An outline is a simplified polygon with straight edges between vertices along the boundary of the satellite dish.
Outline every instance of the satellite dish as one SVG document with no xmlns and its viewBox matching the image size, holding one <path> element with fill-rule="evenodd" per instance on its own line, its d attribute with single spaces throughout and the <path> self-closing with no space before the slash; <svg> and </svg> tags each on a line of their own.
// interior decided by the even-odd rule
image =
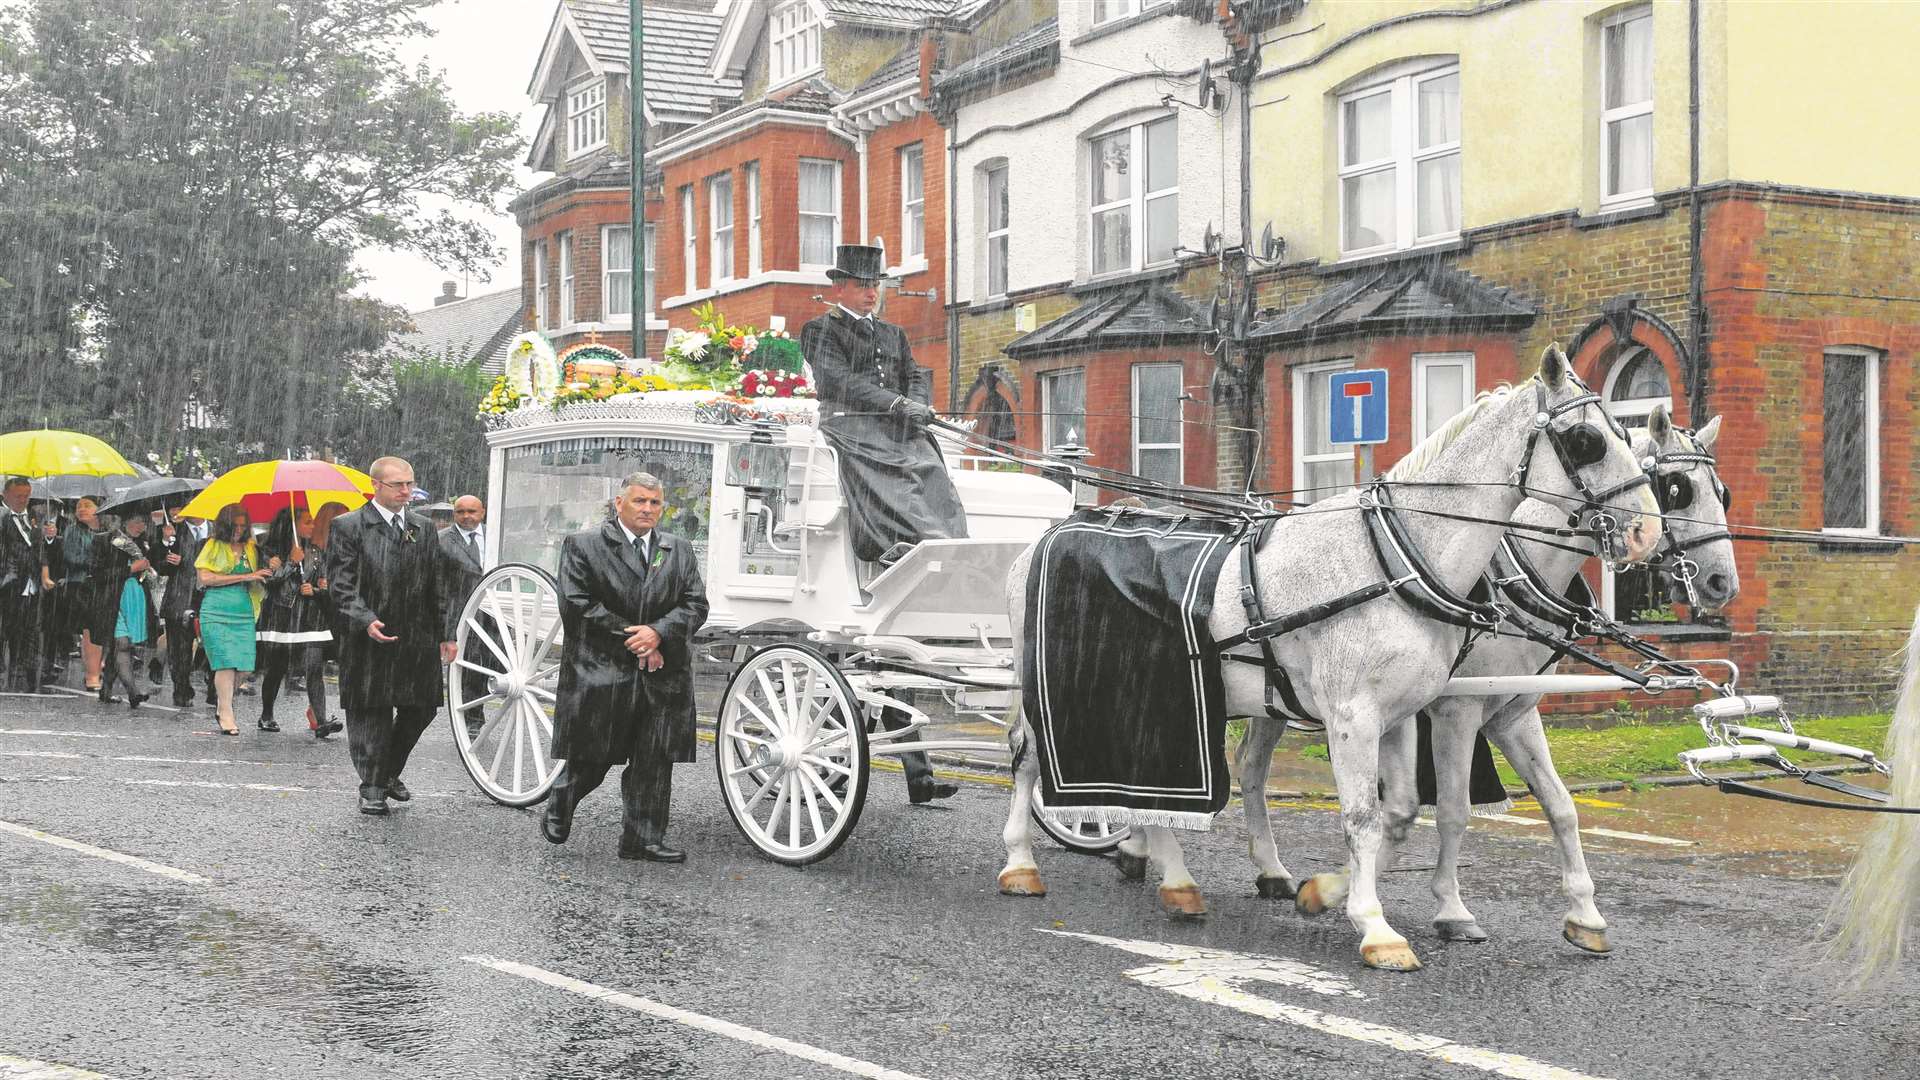
<svg viewBox="0 0 1920 1080">
<path fill-rule="evenodd" d="M 1210 300 L 1207 310 L 1205 324 L 1207 330 L 1217 330 L 1219 326 L 1219 312 L 1221 301 L 1217 295 Z"/>
<path fill-rule="evenodd" d="M 1272 223 L 1270 220 L 1263 228 L 1260 240 L 1261 260 L 1267 262 L 1273 262 L 1278 260 L 1285 251 L 1285 241 L 1274 236 Z"/>
<path fill-rule="evenodd" d="M 1255 313 L 1254 297 L 1251 290 L 1241 297 L 1241 302 L 1237 305 L 1234 315 L 1232 336 L 1236 339 L 1244 339 L 1252 327 Z"/>
<path fill-rule="evenodd" d="M 1214 228 L 1213 224 L 1210 220 L 1203 235 L 1203 249 L 1207 255 L 1214 256 L 1218 254 L 1221 248 L 1222 235 Z"/>
<path fill-rule="evenodd" d="M 1217 96 L 1217 89 L 1213 79 L 1203 75 L 1198 82 L 1197 106 L 1202 110 L 1206 111 L 1210 110 Z"/>
</svg>

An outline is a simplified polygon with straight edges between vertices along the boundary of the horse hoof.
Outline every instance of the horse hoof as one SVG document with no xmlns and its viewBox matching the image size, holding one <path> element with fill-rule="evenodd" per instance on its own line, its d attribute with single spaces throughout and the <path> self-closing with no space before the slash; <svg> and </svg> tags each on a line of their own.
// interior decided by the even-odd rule
<svg viewBox="0 0 1920 1080">
<path fill-rule="evenodd" d="M 1591 954 L 1606 955 L 1612 951 L 1611 945 L 1604 928 L 1596 929 L 1581 926 L 1569 920 L 1563 924 L 1563 935 L 1566 940 L 1578 948 Z"/>
<path fill-rule="evenodd" d="M 1362 945 L 1363 962 L 1370 968 L 1389 971 L 1410 972 L 1419 970 L 1422 966 L 1416 954 L 1405 941 Z"/>
<path fill-rule="evenodd" d="M 1116 863 L 1120 876 L 1124 879 L 1134 881 L 1145 880 L 1148 862 L 1146 855 L 1133 855 L 1122 850 L 1116 852 Z"/>
<path fill-rule="evenodd" d="M 1339 899 L 1333 894 L 1328 881 L 1329 875 L 1314 875 L 1298 887 L 1295 899 L 1297 913 L 1307 916 L 1315 916 L 1325 913 Z"/>
<path fill-rule="evenodd" d="M 1032 867 L 1003 869 L 998 878 L 1000 892 L 1005 895 L 1040 897 L 1047 895 L 1047 889 L 1037 869 Z"/>
<path fill-rule="evenodd" d="M 1295 899 L 1297 894 L 1297 886 L 1290 877 L 1263 877 L 1256 878 L 1256 888 L 1259 896 L 1264 899 L 1279 900 Z"/>
<path fill-rule="evenodd" d="M 1177 887 L 1162 886 L 1159 890 L 1160 903 L 1165 913 L 1176 918 L 1201 918 L 1207 914 L 1207 908 L 1202 894 L 1197 886 L 1188 885 Z"/>
<path fill-rule="evenodd" d="M 1434 924 L 1440 940 L 1448 942 L 1484 943 L 1489 940 L 1488 935 L 1478 926 L 1475 920 L 1436 920 Z"/>
</svg>

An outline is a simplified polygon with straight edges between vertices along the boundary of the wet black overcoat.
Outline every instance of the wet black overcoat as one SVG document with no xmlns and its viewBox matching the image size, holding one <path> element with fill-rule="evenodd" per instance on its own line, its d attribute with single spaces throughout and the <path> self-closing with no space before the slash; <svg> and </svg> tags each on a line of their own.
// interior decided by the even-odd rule
<svg viewBox="0 0 1920 1080">
<path fill-rule="evenodd" d="M 583 764 L 617 764 L 635 760 L 694 761 L 695 712 L 691 640 L 708 616 L 708 603 L 697 551 L 687 539 L 655 530 L 650 565 L 644 566 L 618 521 L 572 535 L 563 542 L 559 584 L 564 633 L 552 756 Z M 625 650 L 626 626 L 649 625 L 661 636 L 662 669 L 643 674 L 637 658 Z"/>
<path fill-rule="evenodd" d="M 448 590 L 435 527 L 428 518 L 409 511 L 404 514 L 404 536 L 396 537 L 372 502 L 358 510 L 333 519 L 326 558 L 329 592 L 339 629 L 340 692 L 343 707 L 349 710 L 415 706 L 439 706 L 444 698 L 439 642 L 453 639 L 444 601 Z M 375 642 L 367 633 L 370 623 L 381 620 L 386 634 L 400 639 L 390 643 Z"/>
<path fill-rule="evenodd" d="M 160 613 L 164 619 L 177 622 L 190 620 L 196 610 L 201 590 L 197 586 L 197 571 L 195 564 L 201 544 L 191 529 L 183 523 L 175 523 L 173 541 L 163 539 L 161 526 L 148 529 L 150 558 L 154 568 L 167 582 Z M 172 554 L 180 555 L 179 563 L 170 563 L 167 557 Z"/>
<path fill-rule="evenodd" d="M 480 556 L 469 547 L 458 527 L 449 527 L 439 532 L 438 543 L 448 579 L 447 599 L 449 624 L 456 626 L 467 601 L 486 571 Z"/>
<path fill-rule="evenodd" d="M 822 419 L 818 428 L 836 450 L 850 521 L 849 536 L 856 558 L 875 561 L 896 543 L 968 536 L 966 515 L 933 437 L 892 410 L 896 400 L 910 394 L 915 366 L 904 328 L 875 319 L 856 318 L 837 308 L 807 323 L 801 334 L 802 351 L 813 368 Z"/>
</svg>

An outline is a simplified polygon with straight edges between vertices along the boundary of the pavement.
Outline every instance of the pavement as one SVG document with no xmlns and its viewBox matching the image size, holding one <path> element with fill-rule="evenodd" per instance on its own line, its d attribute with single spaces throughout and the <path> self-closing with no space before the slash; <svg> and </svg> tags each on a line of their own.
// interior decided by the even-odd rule
<svg viewBox="0 0 1920 1080">
<path fill-rule="evenodd" d="M 880 770 L 856 834 L 832 859 L 798 870 L 762 860 L 727 819 L 708 757 L 677 768 L 670 839 L 691 853 L 681 867 L 618 861 L 614 785 L 582 803 L 571 843 L 553 848 L 536 835 L 536 811 L 501 808 L 476 793 L 442 723 L 429 730 L 405 778 L 417 797 L 385 819 L 359 816 L 344 740 L 253 730 L 257 698 L 241 698 L 242 737 L 214 736 L 210 711 L 130 710 L 66 695 L 0 701 L 0 1077 L 709 1078 L 1252 1077 L 1785 1078 L 1912 1076 L 1920 1039 L 1920 967 L 1913 965 L 1866 997 L 1844 1000 L 1804 944 L 1868 817 L 1785 807 L 1690 788 L 1582 798 L 1586 846 L 1616 951 L 1592 958 L 1559 940 L 1564 901 L 1547 831 L 1527 804 L 1471 830 L 1462 882 L 1490 943 L 1441 945 L 1428 924 L 1433 829 L 1424 827 L 1381 888 L 1387 912 L 1427 965 L 1411 975 L 1366 970 L 1344 917 L 1309 920 L 1255 894 L 1237 809 L 1185 841 L 1189 866 L 1209 895 L 1210 917 L 1177 923 L 1159 913 L 1151 887 L 1119 880 L 1111 861 L 1037 845 L 1051 894 L 1036 900 L 998 895 L 1005 778 L 979 774 L 946 804 L 910 808 L 898 773 Z M 1338 818 L 1324 802 L 1276 803 L 1276 833 L 1296 874 L 1332 868 L 1339 852 Z"/>
</svg>

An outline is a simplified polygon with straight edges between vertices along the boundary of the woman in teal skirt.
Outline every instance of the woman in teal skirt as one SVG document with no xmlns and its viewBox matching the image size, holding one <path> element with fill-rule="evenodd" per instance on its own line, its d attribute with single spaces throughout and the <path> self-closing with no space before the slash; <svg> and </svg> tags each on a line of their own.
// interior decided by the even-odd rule
<svg viewBox="0 0 1920 1080">
<path fill-rule="evenodd" d="M 201 643 L 214 676 L 220 730 L 227 735 L 240 734 L 232 709 L 233 694 L 240 673 L 250 673 L 255 667 L 256 626 L 264 591 L 263 583 L 271 572 L 264 567 L 252 538 L 249 514 L 238 504 L 230 504 L 219 512 L 195 563 L 204 593 L 199 609 Z"/>
</svg>

